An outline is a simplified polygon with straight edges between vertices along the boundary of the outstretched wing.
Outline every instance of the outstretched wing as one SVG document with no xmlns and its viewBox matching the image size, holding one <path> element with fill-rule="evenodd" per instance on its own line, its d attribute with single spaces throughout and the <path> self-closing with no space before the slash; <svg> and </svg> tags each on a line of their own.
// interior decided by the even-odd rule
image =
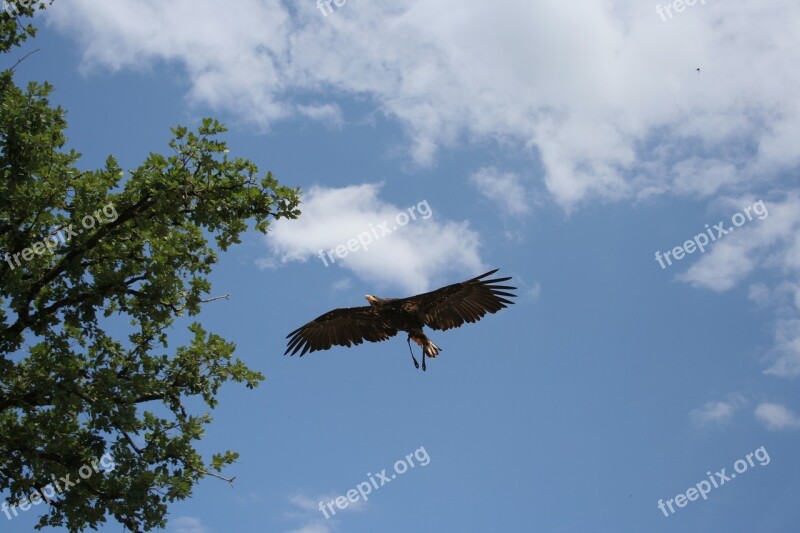
<svg viewBox="0 0 800 533">
<path fill-rule="evenodd" d="M 463 282 L 446 286 L 430 292 L 406 298 L 400 305 L 404 308 L 412 312 L 416 311 L 426 325 L 436 330 L 446 330 L 459 327 L 466 322 L 473 323 L 478 321 L 487 313 L 494 313 L 514 303 L 505 297 L 516 297 L 514 293 L 506 292 L 517 288 L 498 284 L 511 279 L 507 277 L 492 279 L 483 279 L 495 273 L 498 268 L 484 274 Z"/>
<path fill-rule="evenodd" d="M 383 320 L 371 306 L 356 307 L 336 309 L 322 315 L 288 334 L 288 346 L 284 355 L 289 354 L 294 355 L 301 350 L 300 355 L 319 350 L 326 350 L 335 345 L 340 346 L 346 346 L 359 345 L 365 340 L 372 342 L 377 342 L 386 340 L 397 334 L 397 330 Z"/>
</svg>

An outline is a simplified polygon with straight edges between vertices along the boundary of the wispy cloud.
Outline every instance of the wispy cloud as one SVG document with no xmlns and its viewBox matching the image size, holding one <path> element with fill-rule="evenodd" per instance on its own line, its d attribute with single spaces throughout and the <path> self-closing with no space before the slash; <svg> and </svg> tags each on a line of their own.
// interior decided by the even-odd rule
<svg viewBox="0 0 800 533">
<path fill-rule="evenodd" d="M 480 239 L 477 233 L 470 229 L 469 221 L 460 222 L 444 220 L 435 213 L 435 206 L 430 206 L 431 213 L 427 219 L 420 216 L 401 227 L 394 223 L 399 213 L 408 211 L 408 206 L 395 206 L 379 199 L 380 186 L 374 183 L 341 188 L 311 187 L 303 197 L 303 217 L 290 221 L 280 220 L 272 223 L 270 235 L 264 239 L 273 256 L 262 261 L 269 265 L 276 259 L 282 263 L 314 261 L 322 268 L 326 268 L 319 254 L 334 249 L 389 220 L 387 227 L 391 233 L 373 241 L 368 247 L 349 252 L 343 259 L 334 257 L 335 262 L 332 266 L 346 269 L 365 281 L 388 285 L 408 291 L 421 291 L 429 288 L 433 279 L 445 274 L 478 274 L 484 266 L 479 255 Z"/>
<path fill-rule="evenodd" d="M 350 278 L 343 278 L 333 283 L 332 288 L 335 292 L 340 292 L 348 290 L 352 287 L 352 282 Z"/>
<path fill-rule="evenodd" d="M 328 502 L 336 499 L 336 495 L 320 495 L 315 498 L 310 497 L 301 491 L 287 497 L 293 508 L 288 514 L 290 518 L 302 522 L 301 526 L 285 533 L 330 533 L 336 529 L 337 522 L 336 518 L 325 518 L 319 508 L 319 501 Z M 366 507 L 366 503 L 361 500 L 354 502 L 348 502 L 348 506 L 343 509 L 334 506 L 335 511 L 339 514 L 356 511 L 363 511 Z"/>
<path fill-rule="evenodd" d="M 319 512 L 318 509 L 319 502 L 321 499 L 314 500 L 307 496 L 301 493 L 297 493 L 288 497 L 288 501 L 296 507 L 304 511 L 314 512 Z"/>
<path fill-rule="evenodd" d="M 329 104 L 307 105 L 298 105 L 297 110 L 300 114 L 314 120 L 319 121 L 329 126 L 339 128 L 344 124 L 344 120 L 342 112 L 339 106 L 335 104 L 327 103 Z"/>
<path fill-rule="evenodd" d="M 288 533 L 329 533 L 333 530 L 329 525 L 322 521 L 317 521 L 300 527 L 301 528 L 293 529 L 286 532 Z"/>
<path fill-rule="evenodd" d="M 200 519 L 193 517 L 185 516 L 181 516 L 169 521 L 170 531 L 173 533 L 211 533 L 210 529 L 203 525 Z"/>
<path fill-rule="evenodd" d="M 735 414 L 747 401 L 740 395 L 731 395 L 727 400 L 707 402 L 700 408 L 694 409 L 689 413 L 690 419 L 696 424 L 700 426 L 705 426 L 717 424 L 724 424 L 730 422 Z"/>
<path fill-rule="evenodd" d="M 755 408 L 755 417 L 770 430 L 795 430 L 800 429 L 800 418 L 783 405 L 772 403 L 762 403 Z"/>
<path fill-rule="evenodd" d="M 446 0 L 410 0 L 400 3 L 361 3 L 338 17 L 322 17 L 313 1 L 289 6 L 279 0 L 233 0 L 224 11 L 213 0 L 178 0 L 163 2 L 75 0 L 54 5 L 47 15 L 53 23 L 82 42 L 84 68 L 147 68 L 163 60 L 184 69 L 192 102 L 227 111 L 264 127 L 294 114 L 337 121 L 334 98 L 367 96 L 376 109 L 397 121 L 409 135 L 408 152 L 420 164 L 432 163 L 441 147 L 456 146 L 462 139 L 508 143 L 529 151 L 531 164 L 557 202 L 568 209 L 579 204 L 667 193 L 708 196 L 728 192 L 744 184 L 765 183 L 800 163 L 796 140 L 800 134 L 800 105 L 796 98 L 798 78 L 773 75 L 793 72 L 800 61 L 800 49 L 787 44 L 763 47 L 763 35 L 792 35 L 800 18 L 800 5 L 795 0 L 743 1 L 734 10 L 712 3 L 682 19 L 678 40 L 675 25 L 662 23 L 648 3 L 621 10 L 618 2 L 526 3 L 507 0 L 453 3 Z M 714 62 L 698 76 L 685 58 Z M 311 92 L 319 100 L 312 108 L 297 106 Z M 531 54 L 529 50 L 559 50 L 559 54 Z"/>
<path fill-rule="evenodd" d="M 714 243 L 699 260 L 677 278 L 698 287 L 723 292 L 736 286 L 757 270 L 768 270 L 783 276 L 784 280 L 771 287 L 763 282 L 755 283 L 748 288 L 748 297 L 763 309 L 772 309 L 775 315 L 775 344 L 766 354 L 771 363 L 764 373 L 778 377 L 800 377 L 800 283 L 800 241 L 797 237 L 800 232 L 800 189 L 786 192 L 783 198 L 766 202 L 770 215 L 762 220 L 755 220 L 726 236 L 724 241 Z M 753 203 L 754 197 L 722 199 L 722 205 L 738 208 Z"/>
<path fill-rule="evenodd" d="M 678 278 L 695 286 L 721 292 L 731 289 L 743 280 L 757 268 L 776 268 L 800 274 L 800 243 L 794 238 L 800 230 L 800 190 L 789 192 L 784 198 L 765 202 L 769 215 L 761 220 L 757 218 L 723 237 L 725 239 L 713 243 L 687 271 Z M 757 198 L 749 197 L 723 198 L 719 203 L 731 213 L 753 204 Z M 720 216 L 724 223 L 723 229 L 731 228 L 730 219 L 726 216 Z"/>
<path fill-rule="evenodd" d="M 502 213 L 517 217 L 528 214 L 531 210 L 529 195 L 518 175 L 508 172 L 502 172 L 492 167 L 485 167 L 470 176 L 470 181 L 482 195 L 495 204 Z"/>
<path fill-rule="evenodd" d="M 538 281 L 533 283 L 533 285 L 529 288 L 527 292 L 530 297 L 534 300 L 538 299 L 541 293 L 541 286 L 539 282 Z"/>
<path fill-rule="evenodd" d="M 315 500 L 300 492 L 288 496 L 288 500 L 292 507 L 287 514 L 288 518 L 303 523 L 300 527 L 286 531 L 286 533 L 331 533 L 336 520 L 325 519 L 319 510 L 319 502 L 322 498 Z"/>
<path fill-rule="evenodd" d="M 800 376 L 800 319 L 784 319 L 777 322 L 775 335 L 776 340 L 774 349 L 769 354 L 773 362 L 764 372 L 778 377 L 791 378 Z"/>
</svg>

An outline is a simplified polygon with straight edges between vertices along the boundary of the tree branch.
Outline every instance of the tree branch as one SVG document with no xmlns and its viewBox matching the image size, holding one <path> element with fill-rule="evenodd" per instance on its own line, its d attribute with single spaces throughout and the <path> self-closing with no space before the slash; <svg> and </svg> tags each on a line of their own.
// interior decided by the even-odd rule
<svg viewBox="0 0 800 533">
<path fill-rule="evenodd" d="M 28 53 L 16 62 L 9 70 L 13 72 L 17 66 L 30 56 L 39 51 L 41 49 L 36 49 Z"/>
</svg>

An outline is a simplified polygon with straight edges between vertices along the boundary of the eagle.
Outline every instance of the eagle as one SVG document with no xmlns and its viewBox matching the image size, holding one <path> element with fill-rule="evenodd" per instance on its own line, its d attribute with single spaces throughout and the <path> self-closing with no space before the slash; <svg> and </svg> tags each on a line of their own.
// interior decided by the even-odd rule
<svg viewBox="0 0 800 533">
<path fill-rule="evenodd" d="M 359 345 L 364 341 L 377 342 L 384 341 L 403 331 L 408 334 L 407 340 L 415 368 L 420 367 L 411 347 L 412 340 L 422 347 L 422 370 L 426 371 L 426 357 L 435 358 L 442 350 L 423 333 L 423 326 L 442 331 L 462 326 L 465 322 L 474 323 L 481 319 L 487 312 L 493 314 L 515 302 L 508 299 L 518 295 L 508 292 L 517 288 L 500 284 L 512 277 L 485 279 L 499 271 L 495 269 L 468 280 L 443 287 L 433 291 L 404 298 L 380 298 L 368 294 L 364 296 L 370 305 L 366 306 L 334 309 L 320 316 L 288 334 L 288 346 L 284 354 L 304 356 L 308 352 L 329 349 L 333 346 L 348 346 Z"/>
</svg>

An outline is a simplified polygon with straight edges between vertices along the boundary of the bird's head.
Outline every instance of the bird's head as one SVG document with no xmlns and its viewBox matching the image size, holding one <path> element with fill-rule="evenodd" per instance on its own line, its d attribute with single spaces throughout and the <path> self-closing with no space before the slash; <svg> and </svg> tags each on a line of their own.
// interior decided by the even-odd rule
<svg viewBox="0 0 800 533">
<path fill-rule="evenodd" d="M 376 297 L 369 294 L 368 294 L 366 295 L 365 296 L 366 300 L 374 307 L 379 306 L 382 301 L 382 299 Z"/>
</svg>

